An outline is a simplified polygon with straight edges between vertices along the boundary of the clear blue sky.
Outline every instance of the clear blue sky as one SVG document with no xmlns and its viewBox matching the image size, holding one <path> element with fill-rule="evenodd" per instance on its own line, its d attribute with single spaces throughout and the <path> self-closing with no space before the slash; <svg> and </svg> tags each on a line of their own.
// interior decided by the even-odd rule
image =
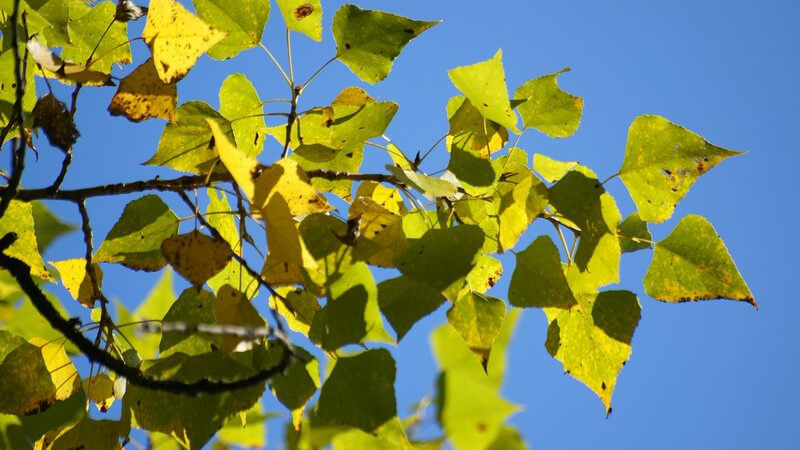
<svg viewBox="0 0 800 450">
<path fill-rule="evenodd" d="M 543 348 L 547 323 L 541 310 L 525 310 L 512 342 L 504 396 L 526 408 L 511 419 L 532 447 L 545 449 L 602 448 L 624 449 L 795 448 L 800 356 L 796 323 L 800 316 L 796 257 L 800 248 L 791 230 L 799 219 L 795 175 L 798 165 L 797 133 L 800 69 L 798 62 L 800 3 L 792 1 L 674 0 L 669 2 L 617 1 L 398 1 L 361 0 L 359 6 L 393 12 L 413 18 L 445 21 L 410 44 L 397 61 L 389 78 L 376 86 L 364 85 L 341 64 L 333 64 L 303 97 L 304 106 L 326 105 L 343 86 L 363 86 L 377 99 L 397 101 L 401 107 L 387 133 L 409 155 L 425 149 L 446 131 L 445 103 L 456 91 L 447 77 L 447 69 L 488 59 L 501 47 L 510 91 L 529 79 L 570 66 L 573 71 L 560 77 L 561 87 L 585 99 L 584 119 L 575 137 L 556 141 L 534 132 L 526 132 L 519 147 L 563 160 L 578 160 L 604 177 L 617 171 L 622 161 L 628 124 L 639 114 L 659 114 L 698 133 L 716 145 L 750 153 L 725 162 L 701 178 L 678 207 L 673 220 L 650 229 L 657 240 L 665 237 L 681 217 L 690 213 L 705 215 L 717 229 L 760 305 L 758 313 L 746 304 L 721 301 L 673 305 L 662 304 L 645 296 L 641 283 L 652 253 L 644 252 L 624 256 L 621 287 L 637 293 L 644 309 L 633 340 L 633 355 L 618 379 L 611 416 L 607 420 L 599 399 L 579 382 L 567 376 Z M 114 88 L 84 89 L 79 103 L 78 126 L 82 134 L 65 187 L 73 188 L 102 183 L 180 175 L 172 171 L 138 165 L 152 155 L 164 124 L 154 119 L 140 125 L 106 115 L 106 109 Z M 286 88 L 263 52 L 255 48 L 224 64 L 204 58 L 179 86 L 179 102 L 202 99 L 217 108 L 217 90 L 228 73 L 245 72 L 263 98 L 285 98 Z M 433 386 L 436 369 L 428 344 L 428 330 L 445 321 L 444 307 L 416 326 L 393 353 L 398 361 L 398 407 L 401 414 Z M 334 53 L 329 23 L 340 1 L 325 1 L 323 44 L 295 35 L 295 71 L 302 80 Z M 106 293 L 134 307 L 155 282 L 157 277 L 108 266 L 104 282 Z M 39 162 L 30 161 L 24 184 L 28 187 L 49 185 L 58 170 L 61 154 L 42 143 Z M 89 201 L 97 246 L 131 197 Z M 263 41 L 284 61 L 283 27 L 275 7 Z M 57 242 L 46 257 L 51 260 L 82 256 L 81 238 L 74 234 Z M 625 216 L 634 209 L 623 185 L 617 179 L 607 184 Z M 514 260 L 507 258 L 506 275 L 491 293 L 504 299 Z M 368 148 L 366 170 L 381 170 L 384 156 Z M 442 149 L 423 168 L 432 172 L 447 165 Z M 74 205 L 50 205 L 74 223 L 79 223 Z M 270 422 L 271 446 L 282 440 L 282 424 Z M 522 248 L 546 228 L 535 225 L 518 246 Z M 143 62 L 148 52 L 141 43 L 134 44 L 134 61 Z M 188 213 L 174 195 L 167 196 L 180 217 Z M 271 411 L 283 411 L 274 400 L 267 403 Z"/>
</svg>

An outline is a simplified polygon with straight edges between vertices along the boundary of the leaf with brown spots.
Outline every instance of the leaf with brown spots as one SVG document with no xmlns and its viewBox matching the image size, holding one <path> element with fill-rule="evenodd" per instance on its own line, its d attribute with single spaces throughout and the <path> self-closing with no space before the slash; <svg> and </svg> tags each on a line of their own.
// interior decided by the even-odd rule
<svg viewBox="0 0 800 450">
<path fill-rule="evenodd" d="M 101 412 L 106 412 L 113 403 L 115 399 L 114 390 L 114 383 L 108 375 L 109 374 L 101 374 L 85 379 L 82 384 L 83 389 L 86 393 L 89 400 L 94 403 Z"/>
<path fill-rule="evenodd" d="M 681 220 L 669 236 L 656 244 L 653 260 L 644 278 L 645 292 L 656 300 L 672 303 L 716 299 L 727 299 L 746 302 L 757 307 L 756 301 L 735 265 L 724 244 L 710 223 L 701 216 L 690 215 Z"/>
<path fill-rule="evenodd" d="M 122 80 L 116 93 L 112 99 L 108 109 L 109 113 L 113 116 L 122 115 L 134 122 L 140 122 L 150 118 L 159 118 L 172 122 L 176 121 L 177 85 L 165 83 L 159 78 L 151 57 Z"/>
<path fill-rule="evenodd" d="M 233 257 L 233 253 L 229 245 L 226 241 L 213 238 L 195 230 L 189 233 L 174 236 L 162 242 L 161 249 L 163 256 L 176 271 L 198 288 L 204 284 L 207 280 L 223 269 Z"/>
<path fill-rule="evenodd" d="M 321 41 L 322 37 L 322 16 L 323 12 L 320 0 L 276 0 L 285 22 L 286 26 L 289 30 L 299 32 L 316 41 Z"/>
<path fill-rule="evenodd" d="M 214 305 L 214 314 L 219 324 L 241 326 L 255 328 L 264 326 L 265 322 L 248 298 L 241 292 L 228 285 L 224 285 L 220 289 L 217 295 L 217 299 Z M 222 336 L 222 351 L 228 353 L 233 352 L 237 346 L 243 339 L 235 336 Z"/>
<path fill-rule="evenodd" d="M 225 32 L 216 30 L 194 15 L 187 11 L 184 7 L 174 0 L 151 0 L 149 7 L 147 23 L 141 36 L 149 46 L 153 55 L 155 67 L 159 77 L 164 83 L 171 83 L 181 80 L 194 65 L 201 55 L 226 36 Z"/>
<path fill-rule="evenodd" d="M 76 127 L 72 116 L 69 112 L 65 104 L 59 100 L 51 93 L 39 98 L 33 110 L 33 124 L 34 128 L 41 127 L 44 131 L 51 145 L 59 148 L 65 152 L 73 146 L 80 135 Z"/>
<path fill-rule="evenodd" d="M 648 115 L 635 118 L 629 129 L 624 162 L 619 172 L 619 176 L 628 189 L 637 208 L 641 219 L 647 222 L 660 223 L 670 218 L 676 205 L 686 194 L 694 182 L 702 175 L 724 160 L 743 153 L 728 150 L 712 145 L 696 134 L 661 117 Z"/>
</svg>

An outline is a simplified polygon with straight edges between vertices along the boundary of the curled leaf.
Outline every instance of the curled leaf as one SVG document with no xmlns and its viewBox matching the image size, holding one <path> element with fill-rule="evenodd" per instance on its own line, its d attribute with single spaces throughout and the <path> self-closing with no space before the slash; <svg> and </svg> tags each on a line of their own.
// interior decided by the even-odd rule
<svg viewBox="0 0 800 450">
<path fill-rule="evenodd" d="M 56 98 L 52 93 L 49 93 L 38 100 L 33 110 L 34 124 L 34 128 L 39 127 L 43 129 L 51 145 L 59 148 L 65 152 L 74 145 L 80 135 L 76 127 L 72 116 L 69 112 L 65 104 Z"/>
</svg>

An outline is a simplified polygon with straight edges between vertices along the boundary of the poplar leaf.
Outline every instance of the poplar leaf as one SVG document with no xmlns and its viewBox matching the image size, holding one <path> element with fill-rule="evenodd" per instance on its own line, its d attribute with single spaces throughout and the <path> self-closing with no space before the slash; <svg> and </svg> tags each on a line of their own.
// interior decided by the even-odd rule
<svg viewBox="0 0 800 450">
<path fill-rule="evenodd" d="M 255 157 L 260 153 L 264 143 L 263 129 L 266 127 L 263 115 L 263 106 L 255 89 L 244 74 L 234 74 L 228 76 L 223 82 L 219 92 L 220 114 L 230 121 L 237 148 L 248 156 Z"/>
<path fill-rule="evenodd" d="M 83 449 L 87 450 L 102 449 L 120 449 L 119 442 L 120 437 L 126 437 L 131 426 L 122 421 L 100 420 L 92 420 L 87 414 L 79 423 L 57 436 L 51 447 L 52 450 L 60 450 Z"/>
<path fill-rule="evenodd" d="M 265 327 L 265 322 L 248 298 L 242 293 L 229 285 L 224 285 L 220 289 L 217 295 L 217 299 L 214 305 L 214 313 L 217 323 L 224 325 L 229 325 L 242 326 L 252 328 Z M 236 347 L 243 339 L 235 336 L 226 335 L 222 337 L 222 351 L 228 353 L 233 352 Z"/>
<path fill-rule="evenodd" d="M 575 133 L 579 125 L 583 108 L 583 99 L 572 95 L 560 89 L 558 85 L 558 76 L 572 69 L 568 67 L 558 72 L 540 77 L 529 81 L 518 88 L 514 94 L 514 99 L 522 102 L 517 107 L 525 128 L 534 128 L 550 137 L 559 138 L 568 137 Z"/>
<path fill-rule="evenodd" d="M 286 26 L 289 30 L 299 32 L 316 41 L 321 41 L 322 35 L 322 9 L 320 0 L 276 0 L 285 22 Z"/>
<path fill-rule="evenodd" d="M 127 26 L 121 22 L 114 21 L 116 7 L 112 3 L 104 2 L 92 8 L 79 18 L 69 21 L 67 27 L 70 41 L 70 45 L 65 45 L 61 55 L 63 59 L 85 63 L 94 70 L 106 73 L 110 72 L 114 64 L 128 64 L 132 61 L 130 48 L 127 35 Z M 92 60 L 88 59 L 94 49 Z M 105 36 L 100 40 L 105 31 Z"/>
<path fill-rule="evenodd" d="M 283 295 L 286 300 L 279 299 L 275 296 L 271 296 L 269 300 L 270 307 L 276 309 L 281 316 L 285 318 L 290 329 L 308 336 L 309 331 L 315 315 L 321 308 L 315 295 L 306 290 L 285 288 L 282 288 L 278 291 Z"/>
<path fill-rule="evenodd" d="M 0 70 L 0 127 L 6 127 L 12 116 L 16 99 L 16 78 L 13 70 Z M 25 89 L 23 97 L 23 115 L 28 117 L 34 107 L 37 100 L 35 89 Z M 9 68 L 13 67 L 14 63 L 13 49 L 9 48 L 0 54 L 0 67 Z M 34 81 L 34 73 L 36 66 L 30 57 L 27 63 L 27 67 L 25 75 L 26 86 L 35 86 Z M 12 127 L 9 131 L 5 139 L 8 140 L 18 135 L 18 127 Z M 30 126 L 29 119 L 25 125 Z M 0 141 L 0 145 L 4 143 Z"/>
<path fill-rule="evenodd" d="M 383 348 L 363 352 L 357 355 L 338 358 L 332 372 L 323 385 L 312 419 L 312 426 L 346 426 L 358 428 L 370 433 L 397 415 L 394 385 L 396 371 L 395 362 L 389 352 Z"/>
<path fill-rule="evenodd" d="M 516 134 L 520 133 L 517 127 L 517 117 L 511 108 L 502 61 L 502 51 L 498 50 L 492 59 L 469 66 L 458 67 L 449 71 L 448 75 L 455 86 L 486 119 L 493 121 Z"/>
<path fill-rule="evenodd" d="M 213 169 L 221 171 L 217 164 L 219 156 L 220 138 L 214 137 L 208 123 L 213 120 L 227 139 L 232 139 L 233 135 L 231 123 L 218 112 L 203 102 L 194 101 L 181 104 L 176 111 L 176 120 L 165 127 L 162 133 L 156 153 L 143 164 L 163 166 L 182 171 L 194 173 L 207 174 Z"/>
<path fill-rule="evenodd" d="M 27 42 L 26 47 L 35 61 L 40 67 L 46 76 L 58 79 L 66 83 L 77 83 L 95 86 L 112 86 L 115 84 L 111 80 L 110 74 L 89 69 L 83 65 L 66 60 L 55 54 L 51 50 L 40 43 L 37 39 L 33 38 Z"/>
<path fill-rule="evenodd" d="M 541 154 L 534 154 L 533 159 L 533 170 L 540 175 L 541 175 L 543 179 L 550 183 L 556 182 L 579 164 L 576 162 L 564 162 L 558 161 Z"/>
<path fill-rule="evenodd" d="M 473 292 L 469 292 L 457 300 L 453 306 L 447 311 L 448 322 L 454 327 L 480 362 L 485 371 L 486 369 L 494 341 L 499 333 L 506 315 L 506 306 L 502 300 Z"/>
<path fill-rule="evenodd" d="M 41 127 L 48 139 L 50 145 L 58 148 L 66 153 L 75 143 L 80 135 L 76 127 L 72 116 L 64 103 L 58 100 L 53 94 L 49 93 L 38 99 L 32 111 L 33 117 L 33 128 Z"/>
<path fill-rule="evenodd" d="M 236 225 L 237 217 L 232 212 L 226 194 L 210 187 L 207 191 L 209 199 L 206 218 L 209 223 L 220 232 L 235 254 L 242 256 L 242 248 L 244 241 L 239 238 L 239 230 Z M 250 298 L 254 297 L 259 288 L 259 284 L 248 271 L 244 269 L 238 261 L 231 259 L 223 270 L 219 272 L 208 280 L 208 285 L 216 292 L 226 284 L 236 287 Z"/>
<path fill-rule="evenodd" d="M 31 204 L 34 223 L 35 234 L 40 253 L 44 253 L 53 241 L 65 234 L 75 230 L 74 226 L 64 223 L 57 217 L 41 202 L 34 200 Z"/>
<path fill-rule="evenodd" d="M 156 271 L 162 268 L 167 262 L 161 254 L 161 245 L 164 240 L 173 236 L 177 233 L 179 224 L 178 218 L 157 195 L 148 195 L 127 204 L 121 216 L 108 234 L 95 255 L 94 262 L 120 263 L 134 270 Z"/>
<path fill-rule="evenodd" d="M 194 230 L 189 233 L 174 236 L 164 240 L 161 244 L 161 252 L 168 263 L 182 276 L 193 284 L 198 289 L 210 278 L 225 268 L 233 256 L 233 252 L 226 241 L 214 238 Z"/>
<path fill-rule="evenodd" d="M 647 249 L 652 247 L 651 243 L 633 240 L 640 239 L 647 241 L 651 241 L 652 237 L 647 227 L 647 223 L 642 221 L 638 213 L 633 213 L 618 225 L 618 231 L 620 247 L 623 253 L 632 252 L 643 249 Z"/>
<path fill-rule="evenodd" d="M 215 296 L 209 291 L 191 287 L 184 290 L 162 318 L 164 322 L 181 322 L 191 326 L 199 324 L 217 324 L 215 317 Z M 178 331 L 163 332 L 158 348 L 160 358 L 165 358 L 173 354 L 180 353 L 188 355 L 197 355 L 216 350 L 220 347 L 221 336 L 198 333 L 190 333 Z"/>
<path fill-rule="evenodd" d="M 425 284 L 404 276 L 383 281 L 377 286 L 380 309 L 387 319 L 396 333 L 398 342 L 409 332 L 415 323 L 436 310 L 446 301 L 445 297 L 438 291 Z"/>
<path fill-rule="evenodd" d="M 668 237 L 656 244 L 653 260 L 644 278 L 644 286 L 647 294 L 657 300 L 669 303 L 706 300 L 720 298 L 747 302 L 757 308 L 757 303 L 735 265 L 724 244 L 710 223 L 701 216 L 689 215 L 682 219 Z"/>
<path fill-rule="evenodd" d="M 218 436 L 220 442 L 230 446 L 237 446 L 247 448 L 263 448 L 266 446 L 267 420 L 272 419 L 278 415 L 271 413 L 265 414 L 260 403 L 256 403 L 253 407 L 246 411 L 245 415 L 240 421 L 239 417 L 230 419 L 219 431 Z"/>
<path fill-rule="evenodd" d="M 94 403 L 101 412 L 106 412 L 113 403 L 115 399 L 114 390 L 114 381 L 106 374 L 100 374 L 83 380 L 82 386 L 89 400 Z"/>
<path fill-rule="evenodd" d="M 96 300 L 101 299 L 101 294 L 95 290 L 91 277 L 86 269 L 86 259 L 73 259 L 69 260 L 52 262 L 51 263 L 58 271 L 64 286 L 73 298 L 84 306 L 92 308 Z M 93 264 L 98 287 L 102 286 L 103 273 L 98 264 Z"/>
<path fill-rule="evenodd" d="M 498 217 L 499 227 L 499 245 L 502 251 L 512 249 L 522 234 L 536 218 L 540 214 L 544 211 L 547 204 L 547 190 L 543 183 L 539 181 L 527 167 L 516 167 L 512 175 L 497 183 L 497 190 L 500 196 L 499 213 Z"/>
<path fill-rule="evenodd" d="M 171 123 L 176 121 L 177 87 L 174 83 L 168 84 L 163 82 L 158 75 L 152 57 L 120 81 L 119 87 L 107 109 L 112 116 L 122 115 L 134 122 L 140 122 L 152 118 L 158 118 L 166 120 Z"/>
<path fill-rule="evenodd" d="M 478 152 L 480 156 L 485 158 L 503 148 L 508 143 L 508 132 L 504 127 L 484 117 L 479 109 L 474 107 L 470 101 L 462 96 L 455 96 L 448 101 L 447 112 L 449 123 L 449 129 L 446 140 L 447 147 L 452 151 L 454 146 L 461 149 L 472 152 Z"/>
<path fill-rule="evenodd" d="M 397 266 L 401 273 L 417 281 L 425 283 L 438 290 L 443 290 L 453 283 L 466 276 L 473 268 L 479 251 L 483 244 L 484 236 L 479 227 L 468 225 L 461 225 L 456 227 L 444 229 L 430 229 L 421 238 L 410 241 L 409 248 L 405 256 L 400 259 Z"/>
<path fill-rule="evenodd" d="M 163 82 L 170 83 L 181 80 L 195 64 L 199 57 L 226 36 L 225 32 L 214 29 L 173 0 L 151 0 L 147 17 L 147 22 L 141 36 L 151 49 L 157 73 Z"/>
<path fill-rule="evenodd" d="M 540 236 L 523 251 L 516 254 L 516 266 L 509 286 L 508 297 L 511 305 L 522 307 L 551 307 L 569 309 L 578 304 L 564 274 L 558 250 L 549 237 L 545 236 Z"/>
<path fill-rule="evenodd" d="M 645 115 L 635 119 L 629 128 L 624 162 L 619 172 L 620 178 L 628 189 L 642 219 L 647 222 L 658 223 L 664 222 L 672 216 L 675 207 L 698 178 L 724 160 L 743 153 L 728 150 L 712 145 L 696 134 L 661 117 Z"/>
<path fill-rule="evenodd" d="M 449 197 L 455 195 L 458 191 L 458 187 L 448 180 L 437 178 L 423 174 L 411 169 L 404 169 L 399 166 L 395 166 L 387 165 L 386 168 L 402 183 L 412 187 L 417 190 L 430 199 L 437 197 Z"/>
<path fill-rule="evenodd" d="M 0 219 L 0 237 L 10 232 L 16 233 L 18 239 L 3 252 L 7 255 L 19 259 L 31 268 L 31 274 L 47 281 L 53 281 L 52 277 L 45 267 L 42 258 L 39 253 L 31 204 L 12 199 L 5 213 Z"/>
<path fill-rule="evenodd" d="M 192 0 L 199 17 L 216 30 L 226 33 L 225 37 L 214 45 L 207 52 L 212 59 L 223 60 L 231 58 L 243 51 L 256 46 L 261 42 L 263 30 L 268 20 L 270 11 L 270 4 L 268 0 Z"/>
<path fill-rule="evenodd" d="M 402 216 L 391 211 L 368 197 L 359 197 L 352 204 L 348 212 L 349 223 L 357 223 L 358 236 L 355 242 L 354 257 L 366 261 L 370 264 L 382 267 L 394 267 L 400 257 L 404 255 L 408 248 L 408 242 L 403 231 Z"/>
<path fill-rule="evenodd" d="M 379 11 L 363 10 L 353 5 L 343 5 L 335 14 L 332 27 L 334 37 L 337 44 L 337 58 L 363 81 L 373 84 L 385 79 L 391 70 L 394 61 L 408 42 L 426 30 L 441 22 L 431 22 L 417 21 Z"/>
</svg>

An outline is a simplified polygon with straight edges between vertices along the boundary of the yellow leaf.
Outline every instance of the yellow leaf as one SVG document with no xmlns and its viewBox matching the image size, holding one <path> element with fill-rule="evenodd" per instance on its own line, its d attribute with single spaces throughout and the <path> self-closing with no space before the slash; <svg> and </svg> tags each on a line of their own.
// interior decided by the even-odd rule
<svg viewBox="0 0 800 450">
<path fill-rule="evenodd" d="M 202 54 L 225 37 L 226 33 L 214 29 L 173 0 L 151 0 L 146 24 L 142 37 L 150 47 L 159 78 L 166 83 L 171 83 L 182 79 L 193 66 Z"/>
<path fill-rule="evenodd" d="M 217 295 L 217 300 L 215 304 L 215 316 L 219 324 L 224 325 L 232 325 L 250 327 L 256 328 L 265 326 L 265 322 L 258 312 L 244 294 L 229 285 L 224 285 L 220 289 Z M 233 352 L 236 347 L 243 339 L 233 336 L 225 335 L 222 341 L 222 351 L 228 353 Z"/>
<path fill-rule="evenodd" d="M 307 336 L 315 315 L 321 308 L 316 296 L 312 293 L 306 290 L 287 288 L 282 288 L 277 291 L 287 300 L 282 300 L 273 295 L 269 299 L 270 307 L 276 310 L 280 315 L 286 319 L 287 324 L 291 330 L 302 333 Z"/>
<path fill-rule="evenodd" d="M 95 403 L 98 409 L 102 412 L 106 412 L 113 403 L 115 399 L 114 390 L 114 381 L 106 374 L 102 374 L 88 378 L 83 381 L 83 388 L 86 393 L 89 400 Z"/>
<path fill-rule="evenodd" d="M 86 259 L 73 259 L 50 263 L 56 267 L 60 275 L 62 283 L 76 301 L 89 308 L 93 307 L 95 300 L 100 299 L 100 293 L 95 290 L 90 277 L 86 270 Z M 103 274 L 98 264 L 94 264 L 94 269 L 97 280 L 98 286 L 102 284 Z"/>
<path fill-rule="evenodd" d="M 356 198 L 363 197 L 369 198 L 379 205 L 385 208 L 395 214 L 404 215 L 407 213 L 407 209 L 401 196 L 397 189 L 390 189 L 385 187 L 374 181 L 366 181 L 359 186 L 356 193 Z"/>
<path fill-rule="evenodd" d="M 382 267 L 394 267 L 396 259 L 404 254 L 408 248 L 408 243 L 402 225 L 402 217 L 368 197 L 359 197 L 352 204 L 348 213 L 348 220 L 358 220 L 360 237 L 356 242 L 356 249 L 355 254 L 357 258 L 364 259 L 370 264 Z M 391 206 L 392 202 L 386 201 L 387 206 Z"/>
<path fill-rule="evenodd" d="M 262 278 L 273 286 L 281 286 L 298 284 L 302 284 L 305 280 L 299 265 L 286 262 L 276 261 L 273 253 L 269 253 L 261 272 Z"/>
<path fill-rule="evenodd" d="M 158 118 L 174 122 L 176 118 L 177 92 L 177 87 L 175 83 L 164 83 L 159 77 L 151 57 L 121 81 L 119 87 L 108 108 L 109 113 L 114 116 L 123 115 L 132 121 L 139 122 L 151 118 Z"/>
<path fill-rule="evenodd" d="M 72 396 L 80 387 L 81 382 L 80 377 L 75 367 L 64 349 L 63 342 L 55 341 L 47 341 L 41 338 L 33 338 L 28 341 L 33 345 L 39 347 L 44 363 L 49 373 L 55 389 L 55 400 L 64 400 Z"/>
<path fill-rule="evenodd" d="M 164 257 L 177 272 L 189 281 L 196 287 L 202 286 L 206 281 L 224 268 L 233 256 L 233 252 L 227 242 L 223 240 L 218 240 L 195 230 L 189 233 L 174 236 L 163 241 L 161 245 L 161 251 Z"/>
</svg>

